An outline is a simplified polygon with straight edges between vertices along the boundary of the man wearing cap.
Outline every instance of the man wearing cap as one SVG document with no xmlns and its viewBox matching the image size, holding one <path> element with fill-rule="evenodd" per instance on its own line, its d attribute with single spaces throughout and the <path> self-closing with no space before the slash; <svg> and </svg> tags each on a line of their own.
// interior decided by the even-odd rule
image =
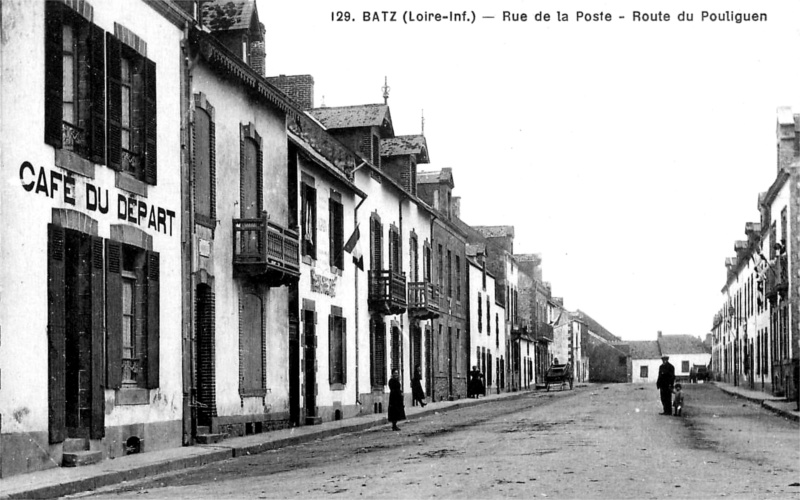
<svg viewBox="0 0 800 500">
<path fill-rule="evenodd" d="M 661 400 L 663 408 L 661 415 L 672 415 L 672 392 L 675 376 L 674 366 L 668 362 L 670 356 L 664 355 L 662 358 L 662 365 L 660 366 L 657 381 L 657 387 L 660 391 Z"/>
</svg>

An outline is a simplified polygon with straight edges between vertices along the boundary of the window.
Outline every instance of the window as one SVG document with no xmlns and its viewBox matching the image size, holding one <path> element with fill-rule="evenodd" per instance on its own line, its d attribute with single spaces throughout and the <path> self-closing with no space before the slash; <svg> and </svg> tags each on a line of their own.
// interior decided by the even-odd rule
<svg viewBox="0 0 800 500">
<path fill-rule="evenodd" d="M 496 318 L 496 326 L 495 330 L 496 340 L 496 346 L 499 350 L 499 334 L 500 330 L 499 325 L 499 314 L 496 313 L 495 320 Z"/>
<path fill-rule="evenodd" d="M 106 239 L 106 301 L 107 341 L 107 387 L 116 389 L 123 388 L 158 388 L 159 365 L 159 254 L 134 246 Z"/>
<path fill-rule="evenodd" d="M 486 297 L 486 301 L 487 329 L 487 335 L 491 335 L 491 323 L 490 302 L 488 294 Z"/>
<path fill-rule="evenodd" d="M 347 365 L 346 358 L 346 318 L 342 317 L 342 308 L 333 305 L 329 321 L 329 381 L 331 385 L 340 384 L 346 384 L 346 369 Z"/>
<path fill-rule="evenodd" d="M 431 249 L 430 245 L 426 242 L 423 248 L 423 280 L 426 282 L 431 282 Z"/>
<path fill-rule="evenodd" d="M 456 255 L 455 259 L 456 267 L 456 300 L 460 302 L 461 298 L 461 271 L 460 256 Z"/>
<path fill-rule="evenodd" d="M 146 45 L 126 29 L 115 24 L 115 36 L 109 33 L 106 36 L 106 62 L 108 98 L 107 107 L 108 164 L 111 168 L 128 174 L 134 178 L 152 185 L 157 184 L 156 64 L 145 57 Z M 123 38 L 133 45 L 123 42 Z"/>
<path fill-rule="evenodd" d="M 264 307 L 262 298 L 256 290 L 249 290 L 242 294 L 240 300 L 239 323 L 239 363 L 239 374 L 240 378 L 239 391 L 240 395 L 246 397 L 257 397 L 266 395 L 265 370 Z"/>
<path fill-rule="evenodd" d="M 433 208 L 437 210 L 439 209 L 439 191 L 437 190 L 436 189 L 433 193 Z"/>
<path fill-rule="evenodd" d="M 452 252 L 448 248 L 447 253 L 447 295 L 449 298 L 453 296 L 452 269 Z"/>
<path fill-rule="evenodd" d="M 45 142 L 61 150 L 73 152 L 95 163 L 105 163 L 105 62 L 103 30 L 92 23 L 92 7 L 86 2 L 81 5 L 80 12 L 72 9 L 63 3 L 50 1 L 45 4 Z"/>
<path fill-rule="evenodd" d="M 482 302 L 483 304 L 482 298 L 480 294 L 478 294 L 478 300 L 477 307 L 478 311 L 477 315 L 478 319 L 478 333 L 482 332 L 482 320 L 483 316 L 482 311 Z"/>
<path fill-rule="evenodd" d="M 417 239 L 416 235 L 412 233 L 410 237 L 409 244 L 409 256 L 410 260 L 409 273 L 410 273 L 409 280 L 411 282 L 415 282 L 419 281 L 418 270 L 418 246 Z"/>
<path fill-rule="evenodd" d="M 627 358 L 624 356 L 619 356 L 619 361 L 618 359 L 619 365 L 620 366 L 626 366 Z"/>
<path fill-rule="evenodd" d="M 370 232 L 371 260 L 370 265 L 372 270 L 382 270 L 382 238 L 383 234 L 382 229 L 382 224 L 376 213 L 370 219 L 371 228 Z"/>
<path fill-rule="evenodd" d="M 483 290 L 486 290 L 486 266 L 485 262 L 486 261 L 482 262 L 482 286 Z"/>
<path fill-rule="evenodd" d="M 194 192 L 195 221 L 211 229 L 215 228 L 216 211 L 215 207 L 216 197 L 215 134 L 214 109 L 206 100 L 205 94 L 195 94 L 195 109 L 192 135 L 195 191 Z"/>
<path fill-rule="evenodd" d="M 401 336 L 399 327 L 395 325 L 392 325 L 391 332 L 391 341 L 392 343 L 391 347 L 392 351 L 391 364 L 391 369 L 392 371 L 396 370 L 401 371 Z"/>
<path fill-rule="evenodd" d="M 337 193 L 333 192 L 329 200 L 329 242 L 330 264 L 331 268 L 344 269 L 344 220 L 343 205 L 341 202 L 341 196 Z"/>
<path fill-rule="evenodd" d="M 640 369 L 640 378 L 648 378 L 648 366 L 641 366 Z"/>
<path fill-rule="evenodd" d="M 444 287 L 443 260 L 443 248 L 440 243 L 438 246 L 438 262 L 437 273 L 438 279 L 437 279 L 440 291 L 443 291 Z"/>
<path fill-rule="evenodd" d="M 302 255 L 307 256 L 313 259 L 317 258 L 317 189 L 304 178 L 301 184 L 302 228 Z"/>
<path fill-rule="evenodd" d="M 690 370 L 690 363 L 687 359 L 687 361 L 682 361 L 682 365 L 681 370 L 682 368 L 682 373 L 688 373 Z"/>
<path fill-rule="evenodd" d="M 402 273 L 402 266 L 400 242 L 400 237 L 398 228 L 394 225 L 390 225 L 389 234 L 389 267 L 394 273 Z"/>
</svg>

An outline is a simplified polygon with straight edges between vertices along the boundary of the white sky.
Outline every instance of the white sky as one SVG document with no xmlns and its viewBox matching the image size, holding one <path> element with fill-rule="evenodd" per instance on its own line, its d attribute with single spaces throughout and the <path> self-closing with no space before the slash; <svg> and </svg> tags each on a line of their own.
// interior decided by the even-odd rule
<svg viewBox="0 0 800 500">
<path fill-rule="evenodd" d="M 335 2 L 258 0 L 259 17 L 266 27 L 267 75 L 312 74 L 315 79 L 315 105 L 337 106 L 381 102 L 384 76 L 388 76 L 392 117 L 397 135 L 419 133 L 422 108 L 432 163 L 422 169 L 454 168 L 455 194 L 462 197 L 462 219 L 473 225 L 514 225 L 516 230 L 515 253 L 542 253 L 544 278 L 569 309 L 581 308 L 616 335 L 628 340 L 655 340 L 656 333 L 705 335 L 722 301 L 721 290 L 725 283 L 724 258 L 734 255 L 734 240 L 744 239 L 745 222 L 758 220 L 757 195 L 768 188 L 776 175 L 776 107 L 787 105 L 800 112 L 800 1 L 651 1 L 541 0 L 339 1 Z M 494 20 L 478 19 L 475 24 L 439 23 L 363 23 L 361 12 L 375 10 L 424 12 L 474 10 L 477 16 L 497 16 Z M 766 11 L 769 22 L 745 24 L 700 22 L 700 12 Z M 569 13 L 569 22 L 501 22 L 502 11 Z M 634 10 L 671 13 L 668 23 L 634 23 L 630 16 Z M 612 12 L 613 22 L 575 22 L 575 11 Z M 349 10 L 356 21 L 331 22 L 331 10 Z M 682 10 L 695 14 L 693 23 L 680 23 L 675 19 Z"/>
</svg>

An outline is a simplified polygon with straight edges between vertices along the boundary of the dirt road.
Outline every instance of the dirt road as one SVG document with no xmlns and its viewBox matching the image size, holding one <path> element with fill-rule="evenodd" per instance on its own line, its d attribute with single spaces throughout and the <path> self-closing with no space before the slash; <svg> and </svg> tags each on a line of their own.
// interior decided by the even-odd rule
<svg viewBox="0 0 800 500">
<path fill-rule="evenodd" d="M 729 397 L 711 384 L 686 386 L 686 408 L 684 417 L 661 416 L 657 389 L 651 385 L 614 384 L 584 387 L 571 391 L 543 393 L 434 415 L 402 423 L 400 432 L 391 432 L 389 425 L 358 433 L 342 435 L 299 446 L 233 460 L 98 491 L 93 494 L 121 498 L 179 498 L 314 498 L 332 496 L 378 498 L 489 498 L 494 497 L 597 498 L 800 498 L 800 427 L 753 404 Z"/>
</svg>

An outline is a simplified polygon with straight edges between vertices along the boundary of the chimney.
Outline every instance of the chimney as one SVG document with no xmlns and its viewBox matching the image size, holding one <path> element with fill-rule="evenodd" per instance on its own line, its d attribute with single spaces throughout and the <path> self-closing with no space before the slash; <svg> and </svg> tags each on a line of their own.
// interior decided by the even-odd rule
<svg viewBox="0 0 800 500">
<path fill-rule="evenodd" d="M 305 110 L 314 108 L 314 79 L 312 75 L 280 75 L 280 76 L 267 78 L 268 82 L 283 92 L 297 103 L 301 108 Z"/>
<path fill-rule="evenodd" d="M 255 41 L 250 44 L 250 65 L 260 76 L 265 76 L 265 60 L 266 54 L 264 41 Z"/>
<path fill-rule="evenodd" d="M 662 338 L 662 331 L 658 331 L 657 334 L 657 338 L 660 339 Z"/>
<path fill-rule="evenodd" d="M 798 154 L 798 138 L 797 129 L 800 128 L 800 115 L 793 115 L 790 107 L 779 107 L 777 110 L 777 169 L 779 173 L 793 162 Z"/>
<path fill-rule="evenodd" d="M 459 196 L 455 196 L 457 197 L 452 197 L 451 203 L 451 207 L 452 217 L 460 219 L 460 203 L 461 197 Z"/>
</svg>

